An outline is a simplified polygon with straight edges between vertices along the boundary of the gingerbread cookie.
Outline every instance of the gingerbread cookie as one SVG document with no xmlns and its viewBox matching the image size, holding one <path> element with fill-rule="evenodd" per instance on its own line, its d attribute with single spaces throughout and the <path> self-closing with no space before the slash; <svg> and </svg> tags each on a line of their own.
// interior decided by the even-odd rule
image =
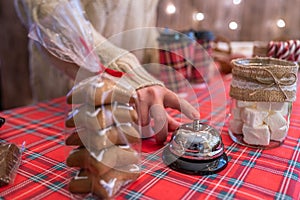
<svg viewBox="0 0 300 200">
<path fill-rule="evenodd" d="M 69 114 L 66 121 L 65 125 L 70 128 L 75 126 L 75 122 L 78 127 L 87 127 L 93 130 L 100 130 L 108 127 L 114 124 L 124 123 L 131 122 L 136 122 L 138 118 L 136 110 L 131 106 L 123 104 L 118 104 L 116 103 L 112 105 L 103 105 L 95 108 L 89 105 L 83 105 L 76 108 L 71 112 Z"/>
<path fill-rule="evenodd" d="M 2 186 L 6 185 L 10 183 L 14 175 L 16 169 L 18 168 L 20 160 L 21 152 L 20 150 L 15 144 L 11 143 L 0 143 L 0 186 Z"/>
<path fill-rule="evenodd" d="M 81 148 L 73 150 L 68 157 L 66 162 L 67 166 L 72 167 L 77 167 L 87 169 L 89 169 L 93 174 L 101 176 L 113 168 L 120 167 L 132 164 L 138 164 L 139 160 L 139 156 L 138 153 L 127 145 L 121 145 L 117 146 L 112 146 L 108 148 L 104 149 L 97 152 L 90 152 L 85 148 Z"/>
<path fill-rule="evenodd" d="M 98 176 L 88 171 L 83 169 L 79 171 L 77 175 L 70 181 L 69 186 L 69 191 L 73 193 L 89 193 L 91 192 L 96 195 L 102 199 L 108 199 L 112 197 L 124 186 L 133 181 L 137 179 L 140 173 L 140 169 L 136 164 L 132 164 L 118 168 L 110 170 L 102 176 Z"/>
<path fill-rule="evenodd" d="M 72 89 L 67 95 L 67 102 L 70 104 L 77 104 L 88 103 L 92 105 L 99 106 L 105 104 L 110 104 L 114 102 L 124 103 L 128 103 L 133 102 L 135 97 L 134 88 L 126 87 L 117 81 L 121 81 L 113 77 L 108 77 L 108 75 L 103 75 L 105 76 L 100 76 L 92 77 L 80 82 L 72 88 Z"/>
<path fill-rule="evenodd" d="M 129 123 L 123 123 L 125 124 L 113 125 L 101 130 L 95 131 L 85 128 L 78 129 L 68 136 L 66 140 L 66 145 L 70 145 L 85 146 L 90 150 L 95 151 L 103 149 L 115 145 L 122 145 L 138 143 L 140 140 L 140 136 L 136 129 Z"/>
<path fill-rule="evenodd" d="M 79 132 L 83 131 L 83 132 L 87 129 L 83 128 L 79 128 L 78 130 L 74 130 L 72 133 L 67 136 L 65 140 L 65 144 L 69 146 L 78 146 L 82 147 L 84 146 L 83 142 L 82 142 L 80 137 L 78 133 Z"/>
</svg>

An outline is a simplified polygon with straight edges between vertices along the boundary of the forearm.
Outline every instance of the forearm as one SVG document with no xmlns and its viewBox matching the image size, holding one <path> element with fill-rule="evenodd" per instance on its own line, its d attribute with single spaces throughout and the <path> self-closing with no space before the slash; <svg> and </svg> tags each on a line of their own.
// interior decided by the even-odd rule
<svg viewBox="0 0 300 200">
<path fill-rule="evenodd" d="M 93 36 L 95 44 L 95 50 L 104 66 L 115 70 L 125 72 L 127 75 L 123 77 L 136 89 L 139 89 L 147 86 L 154 85 L 159 85 L 164 86 L 164 84 L 160 81 L 155 78 L 144 69 L 135 56 L 135 55 L 127 51 L 116 46 L 110 42 L 94 29 L 93 30 Z"/>
</svg>

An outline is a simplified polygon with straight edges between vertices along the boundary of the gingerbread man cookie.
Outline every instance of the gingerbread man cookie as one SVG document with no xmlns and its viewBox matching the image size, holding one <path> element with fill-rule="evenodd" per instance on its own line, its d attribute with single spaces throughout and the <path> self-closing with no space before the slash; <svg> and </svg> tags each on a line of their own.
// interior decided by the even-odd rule
<svg viewBox="0 0 300 200">
<path fill-rule="evenodd" d="M 125 85 L 121 83 L 121 80 L 117 80 L 116 78 L 106 75 L 100 76 L 92 77 L 80 82 L 72 88 L 72 89 L 67 95 L 67 102 L 70 104 L 75 104 L 88 103 L 97 106 L 105 104 L 110 104 L 114 102 L 124 103 L 124 104 L 128 103 L 133 102 L 135 98 L 135 94 L 134 89 L 126 84 Z"/>
<path fill-rule="evenodd" d="M 139 164 L 139 156 L 137 152 L 127 145 L 117 145 L 95 152 L 91 152 L 85 148 L 79 148 L 72 151 L 68 157 L 66 162 L 67 166 L 72 167 L 77 167 L 87 169 L 92 173 L 98 176 L 100 176 L 108 172 L 110 169 L 125 166 L 132 164 Z"/>
<path fill-rule="evenodd" d="M 83 105 L 76 108 L 70 112 L 65 123 L 67 127 L 71 128 L 76 126 L 83 127 L 87 127 L 93 130 L 100 130 L 108 127 L 114 124 L 133 122 L 137 122 L 138 116 L 136 111 L 133 106 L 122 104 L 115 103 L 108 105 L 102 105 L 96 108 L 92 106 L 88 105 Z"/>
<path fill-rule="evenodd" d="M 73 193 L 79 194 L 86 193 L 92 193 L 96 195 L 102 199 L 108 199 L 114 196 L 122 187 L 135 180 L 139 177 L 140 172 L 140 168 L 134 164 L 129 165 L 125 166 L 119 168 L 111 169 L 106 173 L 102 176 L 98 176 L 94 174 L 87 170 L 81 169 L 78 173 L 70 182 L 69 187 L 69 191 Z"/>
<path fill-rule="evenodd" d="M 98 131 L 94 131 L 87 128 L 80 128 L 76 130 L 66 138 L 66 145 L 81 146 L 87 146 L 90 150 L 95 151 L 107 148 L 114 145 L 119 145 L 134 144 L 140 142 L 140 136 L 137 130 L 133 127 L 131 123 L 122 123 L 124 124 L 113 125 Z"/>
</svg>

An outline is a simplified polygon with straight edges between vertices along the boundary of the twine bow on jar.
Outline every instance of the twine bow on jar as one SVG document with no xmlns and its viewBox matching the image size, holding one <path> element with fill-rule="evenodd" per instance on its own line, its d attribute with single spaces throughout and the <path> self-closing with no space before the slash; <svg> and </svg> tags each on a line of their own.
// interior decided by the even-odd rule
<svg viewBox="0 0 300 200">
<path fill-rule="evenodd" d="M 294 73 L 287 73 L 283 74 L 280 78 L 276 77 L 271 71 L 267 69 L 264 69 L 262 70 L 266 72 L 271 76 L 263 79 L 259 77 L 256 77 L 256 81 L 264 85 L 267 85 L 262 89 L 264 90 L 268 88 L 270 88 L 276 85 L 284 95 L 286 100 L 287 98 L 288 100 L 288 96 L 282 87 L 287 86 L 291 86 L 295 84 L 297 80 L 297 75 Z M 251 96 L 257 93 L 257 91 L 255 91 L 248 95 L 250 95 Z"/>
</svg>

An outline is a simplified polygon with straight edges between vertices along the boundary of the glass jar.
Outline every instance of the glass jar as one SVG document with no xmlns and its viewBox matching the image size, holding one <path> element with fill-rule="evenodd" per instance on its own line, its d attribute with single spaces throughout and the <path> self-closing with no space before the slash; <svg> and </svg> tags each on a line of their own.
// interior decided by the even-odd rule
<svg viewBox="0 0 300 200">
<path fill-rule="evenodd" d="M 231 104 L 229 122 L 228 120 L 229 135 L 234 142 L 251 147 L 268 149 L 280 146 L 284 141 L 288 133 L 290 121 L 290 116 L 292 109 L 292 103 L 296 98 L 296 87 L 298 67 L 296 63 L 286 61 L 272 58 L 256 57 L 257 58 L 237 59 L 232 61 L 233 67 L 232 74 L 233 76 L 230 88 Z"/>
<path fill-rule="evenodd" d="M 290 115 L 292 108 L 292 102 L 258 102 L 244 101 L 233 99 L 232 98 L 230 110 L 229 129 L 229 134 L 232 139 L 237 143 L 252 147 L 268 148 L 272 148 L 280 146 L 286 137 L 288 132 L 290 119 Z"/>
</svg>

